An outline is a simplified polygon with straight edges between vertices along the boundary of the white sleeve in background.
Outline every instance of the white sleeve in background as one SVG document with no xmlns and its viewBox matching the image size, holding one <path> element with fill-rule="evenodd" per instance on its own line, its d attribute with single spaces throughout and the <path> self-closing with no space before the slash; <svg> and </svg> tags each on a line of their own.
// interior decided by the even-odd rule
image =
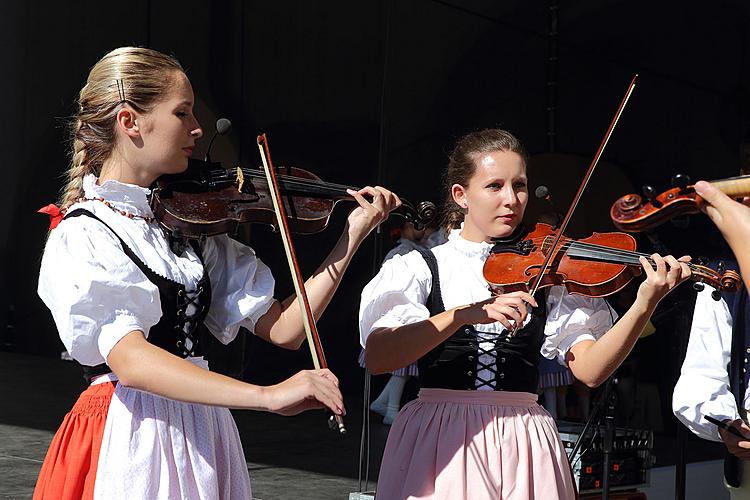
<svg viewBox="0 0 750 500">
<path fill-rule="evenodd" d="M 413 251 L 406 255 L 395 255 L 384 263 L 379 272 L 365 287 L 362 292 L 359 314 L 360 340 L 362 347 L 366 346 L 367 337 L 375 328 L 396 327 L 424 320 L 430 317 L 429 309 L 425 304 L 431 288 L 432 277 L 428 266 L 419 252 Z"/>
<path fill-rule="evenodd" d="M 204 264 L 209 274 L 212 290 L 212 300 L 205 323 L 208 328 L 217 339 L 226 344 L 235 338 L 241 325 L 253 332 L 257 322 L 269 309 L 273 303 L 275 282 L 271 271 L 261 260 L 257 258 L 253 249 L 224 235 L 207 238 L 203 248 Z"/>
<path fill-rule="evenodd" d="M 681 374 L 673 393 L 672 408 L 676 417 L 698 436 L 708 440 L 721 441 L 717 427 L 704 419 L 707 414 L 719 420 L 739 418 L 734 397 L 729 388 L 728 367 L 731 351 L 732 321 L 729 309 L 724 300 L 716 301 L 711 297 L 712 288 L 706 287 L 697 297 L 686 357 L 681 369 Z"/>
<path fill-rule="evenodd" d="M 566 365 L 566 354 L 575 345 L 584 340 L 596 340 L 606 333 L 612 326 L 618 315 L 604 299 L 568 293 L 563 286 L 552 286 L 548 294 L 546 302 L 547 308 L 547 319 L 545 327 L 545 339 L 541 351 L 542 355 L 549 359 L 557 359 L 561 365 Z"/>
</svg>

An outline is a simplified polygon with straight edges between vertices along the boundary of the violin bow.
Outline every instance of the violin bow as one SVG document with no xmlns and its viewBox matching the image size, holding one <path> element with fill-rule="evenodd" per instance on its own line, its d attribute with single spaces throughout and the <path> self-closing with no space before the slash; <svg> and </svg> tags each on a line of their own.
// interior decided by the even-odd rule
<svg viewBox="0 0 750 500">
<path fill-rule="evenodd" d="M 323 369 L 328 367 L 312 310 L 311 309 L 293 244 L 291 240 L 291 233 L 288 226 L 286 210 L 281 195 L 274 167 L 272 161 L 267 138 L 265 132 L 257 137 L 257 142 L 269 189 L 270 196 L 274 206 L 279 230 L 284 248 L 302 317 L 304 327 L 314 366 L 317 369 Z M 346 434 L 343 418 L 339 415 L 331 415 L 329 419 L 329 427 L 338 429 L 339 434 Z"/>
<path fill-rule="evenodd" d="M 582 196 L 612 134 L 629 99 L 635 87 L 638 74 L 635 74 L 632 79 L 606 132 L 594 157 L 564 218 L 560 224 L 556 235 L 552 243 L 551 248 L 541 266 L 534 285 L 529 292 L 532 296 L 537 292 L 545 273 L 556 254 L 563 235 Z M 515 325 L 511 333 L 515 333 L 519 325 Z"/>
</svg>

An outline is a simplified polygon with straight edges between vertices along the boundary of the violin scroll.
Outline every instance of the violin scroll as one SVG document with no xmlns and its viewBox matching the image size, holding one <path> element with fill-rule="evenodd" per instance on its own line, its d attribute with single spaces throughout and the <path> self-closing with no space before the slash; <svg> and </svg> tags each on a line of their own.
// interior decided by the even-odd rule
<svg viewBox="0 0 750 500">
<path fill-rule="evenodd" d="M 391 214 L 401 216 L 408 222 L 412 223 L 416 230 L 421 230 L 433 220 L 437 214 L 437 209 L 434 203 L 427 201 L 420 202 L 415 208 L 409 201 L 402 198 L 401 201 L 402 202 L 401 206 L 391 212 Z"/>
<path fill-rule="evenodd" d="M 719 300 L 721 295 L 717 292 L 726 292 L 733 293 L 738 291 L 742 288 L 742 283 L 740 274 L 734 270 L 728 270 L 721 268 L 716 270 L 704 265 L 690 263 L 689 266 L 692 272 L 691 279 L 694 281 L 693 286 L 696 291 L 702 291 L 705 283 L 716 289 L 712 296 L 715 300 Z"/>
<path fill-rule="evenodd" d="M 622 231 L 631 232 L 640 232 L 652 229 L 676 217 L 692 214 L 699 213 L 701 200 L 695 191 L 688 177 L 678 174 L 671 179 L 675 187 L 656 195 L 652 188 L 643 190 L 648 199 L 644 201 L 642 197 L 636 194 L 628 194 L 618 199 L 611 207 L 610 216 L 615 226 Z M 730 197 L 750 196 L 750 176 L 740 176 L 710 182 Z"/>
</svg>

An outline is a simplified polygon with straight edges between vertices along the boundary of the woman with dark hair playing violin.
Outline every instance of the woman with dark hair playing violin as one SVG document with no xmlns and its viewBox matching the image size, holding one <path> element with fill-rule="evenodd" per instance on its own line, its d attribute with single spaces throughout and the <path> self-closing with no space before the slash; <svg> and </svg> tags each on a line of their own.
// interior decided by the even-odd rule
<svg viewBox="0 0 750 500">
<path fill-rule="evenodd" d="M 558 285 L 534 296 L 521 291 L 491 296 L 482 271 L 495 239 L 509 236 L 521 222 L 528 199 L 526 156 L 520 142 L 506 130 L 490 129 L 468 134 L 459 140 L 451 153 L 445 177 L 446 219 L 449 241 L 426 252 L 417 251 L 390 259 L 362 292 L 360 315 L 361 342 L 366 349 L 366 366 L 374 373 L 384 373 L 419 361 L 420 397 L 403 408 L 391 428 L 379 475 L 377 498 L 381 500 L 408 499 L 573 499 L 575 494 L 570 468 L 552 417 L 536 403 L 538 353 L 567 365 L 578 379 L 592 388 L 602 383 L 625 359 L 659 301 L 691 274 L 686 258 L 652 256 L 653 266 L 641 257 L 645 278 L 630 309 L 613 325 L 615 314 L 604 300 L 568 293 Z"/>
<path fill-rule="evenodd" d="M 79 110 L 72 125 L 72 160 L 60 205 L 42 257 L 38 292 L 52 313 L 63 342 L 73 358 L 83 365 L 89 385 L 66 417 L 51 444 L 40 473 L 33 498 L 58 500 L 134 498 L 163 499 L 252 499 L 248 474 L 239 434 L 228 408 L 254 409 L 289 415 L 316 408 L 327 408 L 338 416 L 345 412 L 336 377 L 328 370 L 305 370 L 274 386 L 259 387 L 209 371 L 200 339 L 210 333 L 226 344 L 235 338 L 242 326 L 275 345 L 296 350 L 305 339 L 300 309 L 293 296 L 282 302 L 274 300 L 274 276 L 251 249 L 221 234 L 173 251 L 167 235 L 155 219 L 148 201 L 149 188 L 160 175 L 184 172 L 194 145 L 203 133 L 193 113 L 194 97 L 190 82 L 177 60 L 148 48 L 123 47 L 106 54 L 92 69 L 78 99 Z M 350 193 L 360 205 L 350 213 L 343 234 L 331 253 L 307 284 L 312 312 L 318 318 L 328 305 L 353 255 L 365 237 L 400 201 L 394 194 L 377 186 Z"/>
</svg>

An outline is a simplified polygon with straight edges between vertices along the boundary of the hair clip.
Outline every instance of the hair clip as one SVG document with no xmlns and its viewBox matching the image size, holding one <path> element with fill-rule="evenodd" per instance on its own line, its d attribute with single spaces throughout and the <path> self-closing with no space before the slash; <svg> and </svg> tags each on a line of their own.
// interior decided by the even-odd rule
<svg viewBox="0 0 750 500">
<path fill-rule="evenodd" d="M 120 100 L 118 104 L 121 104 L 127 102 L 127 100 L 125 96 L 125 92 L 124 83 L 122 79 L 116 79 L 116 83 Z"/>
</svg>

